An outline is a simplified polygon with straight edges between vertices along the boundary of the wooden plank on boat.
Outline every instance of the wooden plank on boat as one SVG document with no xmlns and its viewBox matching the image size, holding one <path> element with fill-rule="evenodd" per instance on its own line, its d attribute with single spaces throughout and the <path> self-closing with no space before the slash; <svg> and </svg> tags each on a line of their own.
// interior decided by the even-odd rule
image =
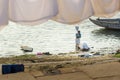
<svg viewBox="0 0 120 80">
<path fill-rule="evenodd" d="M 96 20 L 89 18 L 90 21 L 95 24 L 102 27 L 112 29 L 120 29 L 120 19 L 96 19 Z"/>
</svg>

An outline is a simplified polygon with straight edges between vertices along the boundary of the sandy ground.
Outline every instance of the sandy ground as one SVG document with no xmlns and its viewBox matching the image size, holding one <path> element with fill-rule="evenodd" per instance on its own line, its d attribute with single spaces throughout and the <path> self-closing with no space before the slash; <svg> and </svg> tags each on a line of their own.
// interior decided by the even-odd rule
<svg viewBox="0 0 120 80">
<path fill-rule="evenodd" d="M 98 63 L 90 65 L 88 65 L 77 67 L 73 69 L 74 68 L 69 69 L 71 68 L 66 69 L 68 68 L 64 68 L 61 70 L 61 74 L 53 75 L 44 75 L 39 71 L 32 72 L 28 73 L 27 72 L 19 73 L 4 75 L 0 75 L 0 80 L 120 80 L 120 63 L 118 62 L 109 62 L 107 63 L 102 63 L 98 64 Z M 75 70 L 76 68 L 76 72 Z M 71 70 L 73 71 L 70 71 Z"/>
</svg>

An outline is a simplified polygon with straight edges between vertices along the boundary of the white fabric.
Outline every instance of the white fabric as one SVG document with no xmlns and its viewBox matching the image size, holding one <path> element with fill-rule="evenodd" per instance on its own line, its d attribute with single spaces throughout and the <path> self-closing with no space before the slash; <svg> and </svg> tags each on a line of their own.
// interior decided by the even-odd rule
<svg viewBox="0 0 120 80">
<path fill-rule="evenodd" d="M 79 46 L 80 42 L 80 38 L 76 38 L 75 40 L 77 45 L 78 44 Z"/>
<path fill-rule="evenodd" d="M 79 26 L 75 26 L 76 31 L 78 32 L 79 30 Z"/>
<path fill-rule="evenodd" d="M 9 18 L 13 21 L 17 22 L 30 24 L 32 25 L 40 23 L 46 21 L 56 15 L 57 15 L 58 11 L 57 8 L 58 10 L 57 5 L 57 1 L 55 0 L 8 0 L 10 1 L 9 4 L 10 6 L 9 7 L 10 11 Z"/>
<path fill-rule="evenodd" d="M 120 7 L 120 0 L 0 0 L 0 25 L 6 25 L 8 24 L 8 20 L 12 20 L 12 21 L 21 23 L 26 24 L 35 25 L 43 22 L 48 20 L 52 18 L 52 19 L 57 21 L 60 22 L 68 24 L 72 24 L 77 23 L 93 15 L 100 16 L 104 16 L 108 17 L 111 16 L 118 11 L 119 11 Z"/>
<path fill-rule="evenodd" d="M 83 42 L 85 43 L 81 43 L 83 44 L 79 47 L 82 49 L 89 49 L 88 45 L 86 44 L 88 43 Z"/>
<path fill-rule="evenodd" d="M 113 16 L 114 13 L 118 11 L 119 11 L 120 7 L 119 4 L 120 6 L 120 0 L 91 0 L 92 5 L 94 10 L 94 15 L 98 16 L 102 16 L 106 17 Z"/>
<path fill-rule="evenodd" d="M 91 4 L 90 0 L 58 0 L 59 12 L 57 16 L 56 15 L 55 20 L 63 23 L 72 24 L 77 23 L 87 18 L 92 15 L 93 15 L 92 5 Z"/>
<path fill-rule="evenodd" d="M 8 0 L 0 0 L 0 26 L 3 25 L 9 24 L 8 23 Z"/>
</svg>

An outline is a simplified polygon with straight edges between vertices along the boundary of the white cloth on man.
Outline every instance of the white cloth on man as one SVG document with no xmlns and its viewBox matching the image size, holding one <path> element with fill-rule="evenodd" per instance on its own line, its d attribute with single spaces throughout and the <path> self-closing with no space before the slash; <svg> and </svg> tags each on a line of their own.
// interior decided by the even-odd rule
<svg viewBox="0 0 120 80">
<path fill-rule="evenodd" d="M 80 42 L 80 38 L 76 38 L 76 44 L 78 44 L 79 46 Z"/>
<path fill-rule="evenodd" d="M 81 34 L 77 33 L 76 34 L 76 44 L 78 44 L 79 46 L 80 42 Z"/>
<path fill-rule="evenodd" d="M 79 26 L 75 26 L 76 31 L 79 31 Z"/>
<path fill-rule="evenodd" d="M 83 42 L 85 43 L 81 43 L 83 44 L 79 47 L 83 50 L 86 49 L 84 50 L 89 50 L 90 49 L 88 45 L 86 44 L 88 43 Z"/>
</svg>

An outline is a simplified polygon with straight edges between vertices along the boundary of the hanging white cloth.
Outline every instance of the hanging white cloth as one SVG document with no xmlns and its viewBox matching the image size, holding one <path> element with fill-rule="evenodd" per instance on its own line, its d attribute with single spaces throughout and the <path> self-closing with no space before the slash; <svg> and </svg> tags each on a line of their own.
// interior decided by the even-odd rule
<svg viewBox="0 0 120 80">
<path fill-rule="evenodd" d="M 0 25 L 2 28 L 3 26 L 3 25 L 7 25 L 8 23 L 8 0 L 0 0 Z M 1 26 L 1 25 L 2 25 L 2 26 Z"/>
<path fill-rule="evenodd" d="M 55 18 L 55 20 L 59 22 L 70 24 L 78 23 L 79 22 L 87 18 L 88 18 L 88 17 L 93 15 L 93 11 L 92 6 L 90 0 L 58 0 L 58 4 L 59 8 L 58 6 L 59 10 L 58 8 L 59 12 L 58 14 Z"/>
<path fill-rule="evenodd" d="M 50 19 L 52 19 L 62 23 L 69 24 L 74 24 L 79 22 L 93 15 L 100 16 L 110 17 L 110 16 L 115 14 L 120 8 L 120 0 L 0 0 L 0 25 L 7 25 L 9 20 L 20 23 L 25 24 L 34 25 L 39 24 Z"/>
<path fill-rule="evenodd" d="M 43 22 L 49 20 L 47 19 L 51 19 L 53 16 L 57 15 L 58 11 L 57 8 L 58 10 L 57 5 L 57 1 L 55 0 L 9 0 L 9 6 L 10 4 L 9 9 L 9 14 L 10 12 L 9 17 L 11 21 L 12 19 L 12 21 L 21 23 L 33 25 L 35 24 L 39 24 Z"/>
<path fill-rule="evenodd" d="M 99 16 L 102 17 L 100 16 L 106 17 L 110 17 L 114 15 L 114 14 L 120 10 L 120 0 L 91 0 L 92 5 L 94 10 L 94 14 L 95 16 Z"/>
</svg>

